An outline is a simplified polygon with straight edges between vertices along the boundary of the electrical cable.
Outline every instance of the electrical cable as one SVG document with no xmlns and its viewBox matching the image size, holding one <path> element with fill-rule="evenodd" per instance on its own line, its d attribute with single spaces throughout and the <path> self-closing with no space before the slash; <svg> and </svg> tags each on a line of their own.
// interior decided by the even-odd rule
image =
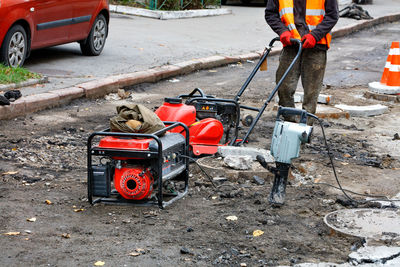
<svg viewBox="0 0 400 267">
<path fill-rule="evenodd" d="M 190 159 L 191 160 L 196 163 L 196 164 L 200 169 L 206 176 L 214 187 L 214 188 L 218 188 L 217 187 L 214 183 L 211 176 L 203 169 L 201 165 L 197 163 L 197 161 L 193 158 L 189 156 L 183 155 L 180 154 L 179 156 Z"/>
<path fill-rule="evenodd" d="M 389 199 L 385 196 L 381 196 L 362 194 L 351 191 L 343 188 L 338 178 L 334 164 L 333 160 L 327 140 L 324 129 L 323 124 L 323 120 L 312 114 L 308 113 L 307 115 L 317 120 L 320 124 L 324 140 L 325 145 L 327 149 L 328 154 L 335 178 L 336 181 L 339 187 L 334 186 L 330 184 L 324 183 L 313 183 L 316 184 L 327 185 L 338 189 L 341 190 L 344 195 L 351 201 L 360 204 L 364 204 L 369 202 L 378 201 L 384 201 L 393 202 L 400 201 L 400 200 L 393 200 Z M 361 196 L 373 197 L 373 199 L 360 201 L 353 198 L 346 193 L 347 192 Z"/>
<path fill-rule="evenodd" d="M 400 199 L 388 199 L 387 196 L 372 195 L 368 194 L 363 194 L 359 193 L 346 189 L 343 188 L 343 190 L 352 194 L 358 195 L 360 196 L 371 197 L 375 198 L 371 201 L 379 201 L 396 202 L 400 202 Z M 327 186 L 340 190 L 340 188 L 336 186 L 329 184 L 330 183 L 316 182 L 318 183 L 306 184 L 303 185 L 309 185 L 311 186 L 316 185 L 322 185 Z"/>
</svg>

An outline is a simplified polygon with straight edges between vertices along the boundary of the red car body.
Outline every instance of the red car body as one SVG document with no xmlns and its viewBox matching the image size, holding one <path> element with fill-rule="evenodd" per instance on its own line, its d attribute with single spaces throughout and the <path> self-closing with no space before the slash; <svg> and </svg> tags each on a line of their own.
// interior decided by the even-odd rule
<svg viewBox="0 0 400 267">
<path fill-rule="evenodd" d="M 27 37 L 27 56 L 30 50 L 62 44 L 77 41 L 83 41 L 87 38 L 98 15 L 101 14 L 105 17 L 108 26 L 109 17 L 108 0 L 32 0 L 28 1 L 24 0 L 0 0 L 0 44 L 4 45 L 3 42 L 7 33 L 14 25 L 19 24 L 25 29 Z"/>
</svg>

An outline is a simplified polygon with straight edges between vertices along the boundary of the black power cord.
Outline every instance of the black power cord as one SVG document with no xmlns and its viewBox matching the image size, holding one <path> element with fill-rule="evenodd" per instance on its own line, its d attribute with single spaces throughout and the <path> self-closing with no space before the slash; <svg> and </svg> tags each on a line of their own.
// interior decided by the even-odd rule
<svg viewBox="0 0 400 267">
<path fill-rule="evenodd" d="M 206 176 L 209 180 L 215 189 L 216 188 L 218 187 L 214 184 L 212 177 L 202 168 L 202 166 L 196 161 L 197 160 L 189 156 L 179 154 L 181 155 L 178 156 L 185 158 L 187 158 L 193 161 L 200 169 Z"/>
<path fill-rule="evenodd" d="M 333 160 L 327 140 L 325 133 L 323 124 L 323 120 L 312 114 L 308 113 L 307 115 L 317 120 L 320 124 L 324 140 L 325 145 L 327 149 L 328 154 L 335 178 L 336 181 L 338 185 L 338 187 L 335 186 L 327 183 L 312 183 L 315 184 L 324 185 L 332 187 L 341 190 L 342 192 L 349 200 L 358 204 L 365 204 L 369 202 L 378 201 L 382 201 L 395 202 L 400 201 L 400 200 L 393 200 L 389 199 L 385 196 L 362 194 L 346 189 L 343 188 L 338 178 L 334 164 Z M 374 199 L 360 201 L 353 198 L 346 193 L 346 192 L 357 195 L 366 197 L 370 197 Z"/>
<path fill-rule="evenodd" d="M 336 169 L 334 165 L 333 158 L 331 154 L 329 144 L 328 144 L 323 124 L 323 120 L 312 114 L 308 113 L 308 117 L 309 116 L 315 119 L 319 122 L 322 132 L 324 140 L 325 145 L 327 149 L 328 154 L 330 161 L 338 187 L 335 186 L 328 183 L 313 183 L 313 185 L 323 185 L 338 189 L 351 201 L 360 204 L 365 204 L 369 202 L 378 201 L 399 202 L 400 200 L 395 200 L 389 199 L 385 196 L 375 195 L 363 194 L 359 193 L 343 188 L 336 173 Z M 217 187 L 214 183 L 211 176 L 203 169 L 201 165 L 197 163 L 196 159 L 189 156 L 183 155 L 178 155 L 181 157 L 187 158 L 193 161 L 206 176 L 209 180 L 213 186 L 213 187 L 217 189 Z M 374 198 L 369 200 L 357 200 L 348 195 L 346 192 L 356 195 L 365 197 L 369 197 Z"/>
</svg>

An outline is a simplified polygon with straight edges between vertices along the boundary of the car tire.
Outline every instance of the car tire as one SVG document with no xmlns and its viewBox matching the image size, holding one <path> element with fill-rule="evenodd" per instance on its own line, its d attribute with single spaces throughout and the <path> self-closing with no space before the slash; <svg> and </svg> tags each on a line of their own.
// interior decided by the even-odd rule
<svg viewBox="0 0 400 267">
<path fill-rule="evenodd" d="M 88 36 L 84 41 L 80 43 L 80 47 L 83 54 L 87 56 L 98 56 L 102 51 L 105 45 L 105 43 L 108 33 L 108 26 L 107 21 L 104 16 L 105 15 L 99 14 L 95 20 L 93 24 L 92 28 Z"/>
<path fill-rule="evenodd" d="M 7 66 L 14 67 L 18 67 L 23 65 L 27 55 L 28 48 L 27 35 L 25 29 L 20 25 L 13 25 L 7 33 L 3 41 L 0 52 L 0 62 Z"/>
</svg>

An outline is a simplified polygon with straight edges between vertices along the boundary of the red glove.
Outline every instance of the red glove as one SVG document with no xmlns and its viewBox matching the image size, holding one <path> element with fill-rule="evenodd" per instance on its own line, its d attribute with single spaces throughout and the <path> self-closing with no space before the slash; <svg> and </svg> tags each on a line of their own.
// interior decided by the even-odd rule
<svg viewBox="0 0 400 267">
<path fill-rule="evenodd" d="M 284 47 L 287 46 L 293 45 L 292 44 L 290 40 L 292 38 L 292 34 L 288 31 L 283 32 L 280 36 L 280 40 Z"/>
<path fill-rule="evenodd" d="M 311 34 L 307 34 L 303 36 L 301 41 L 303 42 L 303 48 L 314 48 L 316 44 L 316 40 L 314 36 Z"/>
</svg>

